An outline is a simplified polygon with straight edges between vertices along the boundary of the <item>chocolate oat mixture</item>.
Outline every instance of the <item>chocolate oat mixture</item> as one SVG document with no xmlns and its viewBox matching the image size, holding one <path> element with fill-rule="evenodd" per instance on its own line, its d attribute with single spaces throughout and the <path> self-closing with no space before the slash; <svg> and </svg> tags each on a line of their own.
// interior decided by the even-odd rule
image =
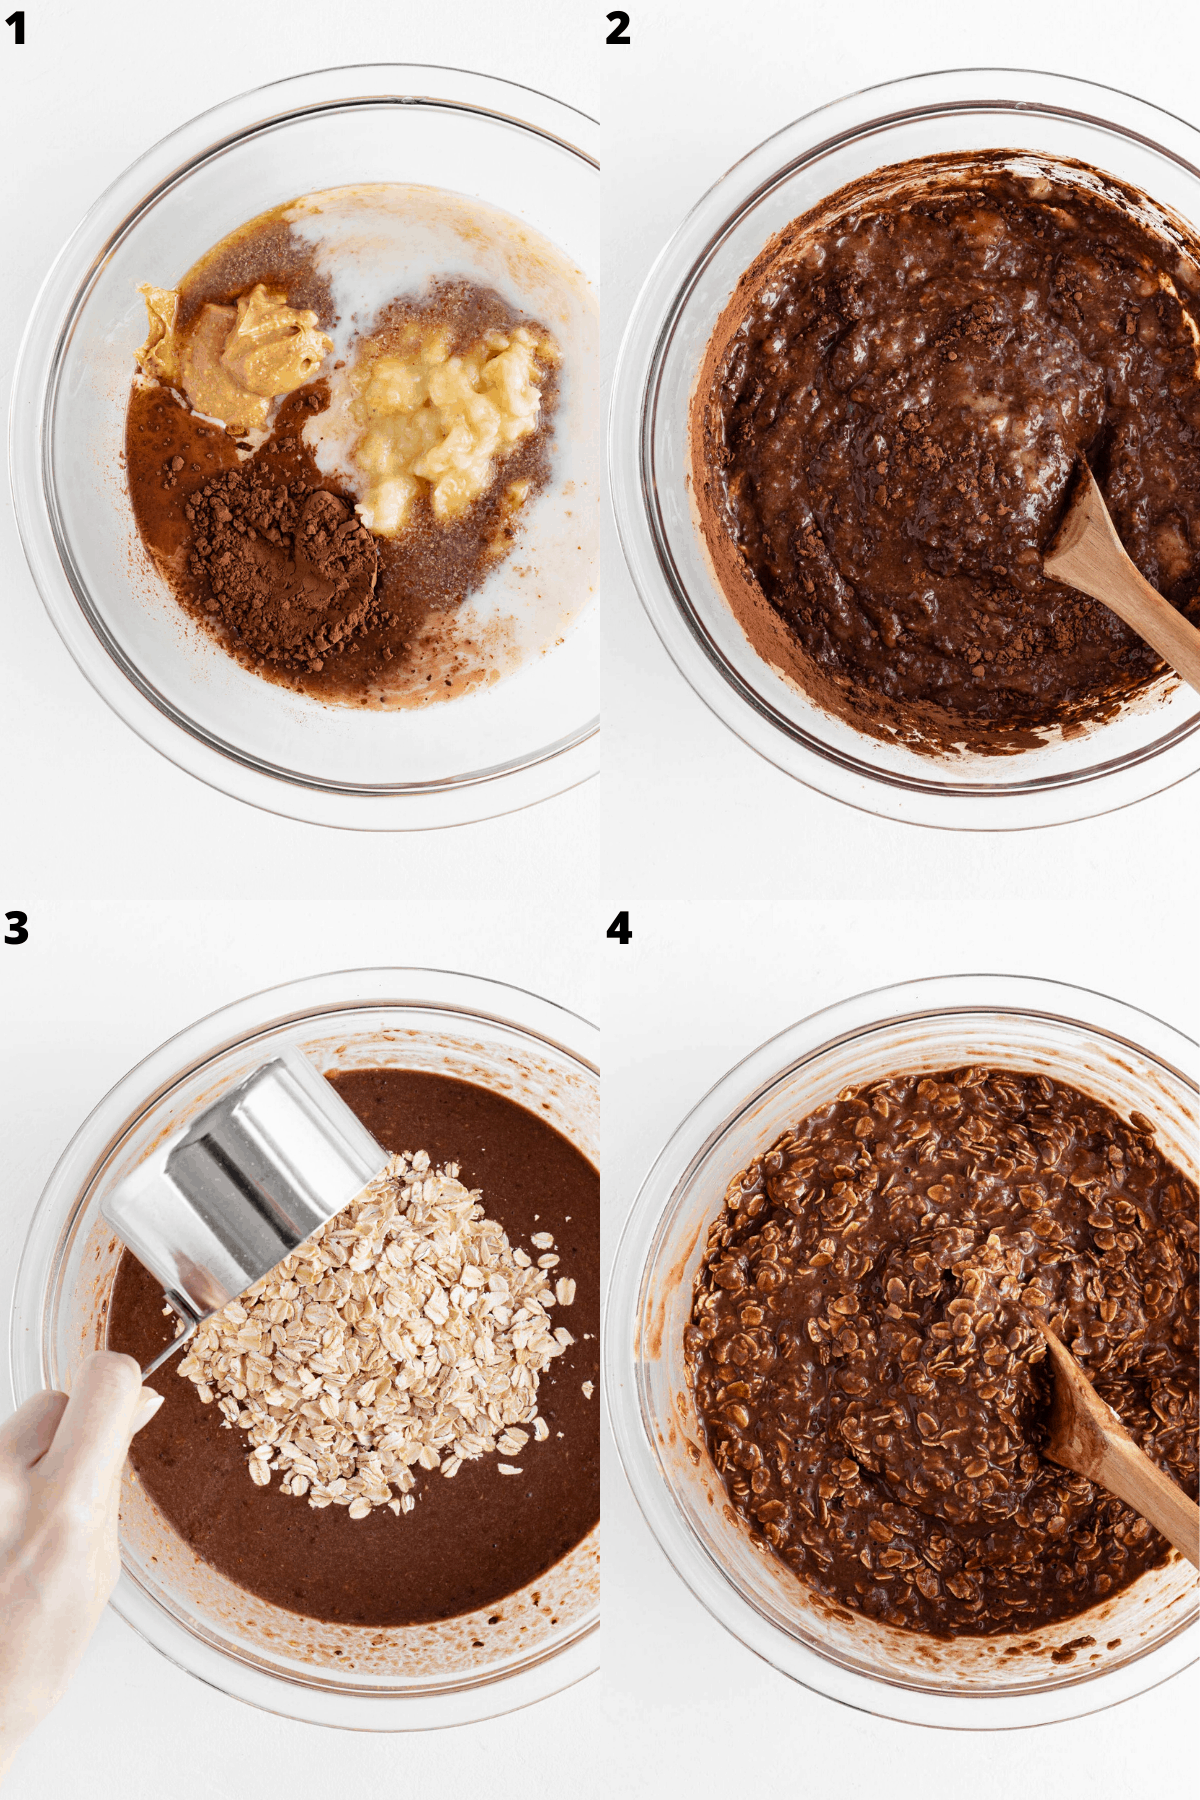
<svg viewBox="0 0 1200 1800">
<path fill-rule="evenodd" d="M 1168 1547 L 1141 1517 L 1089 1481 L 1042 1458 L 1052 1379 L 1031 1313 L 1043 1313 L 1140 1446 L 1191 1495 L 1197 1495 L 1197 1190 L 1155 1147 L 1153 1125 L 1136 1112 L 1127 1123 L 1096 1101 L 1048 1077 L 966 1068 L 928 1076 L 904 1076 L 848 1092 L 783 1135 L 731 1185 L 698 1273 L 686 1351 L 707 1446 L 739 1514 L 808 1585 L 831 1601 L 897 1625 L 945 1636 L 1025 1631 L 1083 1611 L 1163 1559 Z"/>
<path fill-rule="evenodd" d="M 354 522 L 355 495 L 322 473 L 302 436 L 305 422 L 329 405 L 329 381 L 318 378 L 279 403 L 268 438 L 256 448 L 234 431 L 195 414 L 171 385 L 140 380 L 131 388 L 125 438 L 127 484 L 139 533 L 178 601 L 223 647 L 261 676 L 327 700 L 351 704 L 397 703 L 463 692 L 486 678 L 491 659 L 488 643 L 455 627 L 454 615 L 512 546 L 519 528 L 505 494 L 511 483 L 525 483 L 530 497 L 547 484 L 559 377 L 553 368 L 542 372 L 540 426 L 505 457 L 501 473 L 460 519 L 435 521 L 426 496 L 415 501 L 411 524 L 397 537 L 374 536 Z M 287 295 L 293 305 L 311 308 L 326 332 L 337 322 L 329 284 L 276 210 L 234 234 L 198 263 L 180 284 L 179 327 L 184 334 L 204 304 L 230 305 L 260 282 Z M 451 354 L 461 354 L 491 333 L 531 323 L 493 291 L 465 281 L 444 281 L 418 297 L 398 297 L 371 327 L 385 339 L 413 319 L 449 328 Z"/>
<path fill-rule="evenodd" d="M 788 226 L 745 275 L 711 342 L 693 408 L 693 472 L 705 535 L 721 583 L 759 653 L 860 727 L 929 749 L 956 740 L 983 751 L 1020 748 L 1049 726 L 1098 720 L 1162 671 L 1155 653 L 1103 605 L 1043 576 L 1040 561 L 1064 513 L 1079 457 L 1089 459 L 1123 543 L 1147 580 L 1183 612 L 1200 621 L 1200 381 L 1196 242 L 1185 252 L 1113 199 L 1114 183 L 1096 176 L 1091 187 L 1007 169 L 1001 151 L 886 169 Z"/>
</svg>

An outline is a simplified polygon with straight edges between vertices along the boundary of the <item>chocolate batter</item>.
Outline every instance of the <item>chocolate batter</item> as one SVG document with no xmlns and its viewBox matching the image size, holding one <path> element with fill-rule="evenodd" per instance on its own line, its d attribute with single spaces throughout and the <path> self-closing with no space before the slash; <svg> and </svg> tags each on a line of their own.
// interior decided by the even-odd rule
<svg viewBox="0 0 1200 1800">
<path fill-rule="evenodd" d="M 1106 607 L 1042 576 L 1041 559 L 1062 517 L 1079 458 L 1088 458 L 1123 542 L 1145 577 L 1178 608 L 1200 622 L 1200 391 L 1197 236 L 1180 223 L 1178 243 L 1131 214 L 1131 194 L 1081 165 L 1046 163 L 1046 176 L 1005 169 L 1016 153 L 990 152 L 907 163 L 883 170 L 789 225 L 745 274 L 711 341 L 693 405 L 693 476 L 703 528 L 718 578 L 759 653 L 860 728 L 931 750 L 957 742 L 996 752 L 1035 742 L 1051 727 L 1100 720 L 1162 672 L 1156 654 Z"/>
<path fill-rule="evenodd" d="M 558 374 L 551 368 L 542 375 L 540 428 L 513 448 L 489 489 L 459 519 L 435 521 L 426 495 L 415 500 L 411 525 L 398 538 L 374 538 L 378 572 L 369 595 L 361 580 L 322 599 L 317 586 L 296 578 L 297 525 L 316 494 L 326 493 L 352 516 L 355 496 L 322 474 L 300 434 L 307 417 L 329 405 L 328 382 L 317 380 L 282 401 L 268 440 L 248 456 L 246 439 L 194 415 L 173 389 L 138 379 L 131 390 L 126 429 L 126 478 L 139 533 L 179 602 L 220 644 L 259 675 L 331 702 L 400 705 L 466 691 L 486 679 L 492 656 L 487 642 L 448 628 L 462 600 L 479 588 L 515 540 L 518 528 L 505 495 L 510 483 L 525 482 L 532 497 L 548 482 Z M 329 285 L 281 216 L 282 207 L 243 227 L 202 259 L 180 283 L 179 327 L 184 333 L 204 303 L 231 305 L 258 282 L 285 294 L 293 306 L 312 309 L 326 332 L 337 322 Z M 451 326 L 451 353 L 461 353 L 491 331 L 536 323 L 513 311 L 497 293 L 466 282 L 443 282 L 418 299 L 398 297 L 376 324 L 385 333 L 416 317 Z M 239 581 L 239 547 L 258 541 L 264 496 L 278 495 L 268 526 L 278 537 L 249 578 Z M 218 545 L 209 530 L 214 506 L 230 513 Z M 243 480 L 231 495 L 223 472 L 240 470 Z"/>
<path fill-rule="evenodd" d="M 1047 1077 L 964 1068 L 928 1077 L 904 1076 L 854 1091 L 807 1117 L 730 1185 L 725 1210 L 711 1228 L 685 1343 L 701 1422 L 713 1460 L 745 1521 L 821 1596 L 891 1623 L 945 1636 L 1025 1631 L 1082 1612 L 1164 1559 L 1169 1546 L 1140 1516 L 1087 1480 L 1042 1458 L 1052 1379 L 1031 1313 L 1043 1313 L 1140 1446 L 1193 1497 L 1197 1492 L 1196 1188 L 1156 1150 L 1151 1122 L 1134 1112 L 1128 1124 L 1095 1100 Z"/>
<path fill-rule="evenodd" d="M 339 1506 L 320 1510 L 247 1479 L 247 1443 L 170 1363 L 149 1380 L 166 1401 L 129 1453 L 138 1476 L 175 1529 L 198 1555 L 257 1596 L 307 1616 L 332 1622 L 387 1627 L 448 1618 L 494 1604 L 546 1572 L 593 1528 L 599 1517 L 598 1372 L 599 1355 L 598 1174 L 567 1141 L 533 1113 L 485 1089 L 440 1076 L 394 1070 L 369 1070 L 332 1076 L 333 1085 L 383 1146 L 393 1152 L 426 1150 L 436 1166 L 457 1160 L 465 1185 L 482 1188 L 485 1208 L 525 1250 L 534 1232 L 551 1231 L 561 1260 L 555 1274 L 576 1279 L 576 1301 L 556 1317 L 577 1339 L 539 1380 L 539 1411 L 551 1430 L 545 1443 L 528 1442 L 521 1454 L 522 1477 L 499 1475 L 496 1456 L 464 1463 L 453 1480 L 418 1469 L 418 1504 L 399 1518 L 384 1507 L 357 1521 Z M 109 1308 L 108 1345 L 146 1362 L 171 1338 L 174 1324 L 163 1316 L 162 1292 L 134 1257 L 122 1255 Z"/>
</svg>

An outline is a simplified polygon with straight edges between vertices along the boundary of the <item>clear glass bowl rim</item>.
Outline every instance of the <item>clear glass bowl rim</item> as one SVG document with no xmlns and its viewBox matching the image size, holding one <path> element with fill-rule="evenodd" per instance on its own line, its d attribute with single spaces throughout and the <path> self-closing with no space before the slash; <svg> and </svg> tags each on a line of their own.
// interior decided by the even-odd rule
<svg viewBox="0 0 1200 1800">
<path fill-rule="evenodd" d="M 1168 1637 L 1119 1669 L 1087 1674 L 1047 1695 L 946 1695 L 901 1688 L 849 1669 L 788 1639 L 732 1583 L 697 1538 L 677 1506 L 651 1437 L 643 1366 L 634 1353 L 649 1288 L 649 1272 L 682 1195 L 715 1146 L 753 1105 L 790 1072 L 857 1038 L 913 1022 L 962 1014 L 1033 1017 L 1073 1027 L 1136 1050 L 1200 1097 L 1200 1044 L 1167 1022 L 1107 994 L 1041 977 L 967 973 L 915 979 L 864 991 L 808 1014 L 769 1038 L 731 1066 L 678 1123 L 646 1174 L 620 1228 L 606 1291 L 603 1319 L 605 1408 L 621 1467 L 642 1516 L 663 1555 L 706 1611 L 740 1643 L 797 1683 L 860 1712 L 942 1730 L 1005 1730 L 1054 1723 L 1105 1709 L 1152 1689 L 1198 1659 L 1196 1609 Z"/>
<path fill-rule="evenodd" d="M 598 1075 L 599 1029 L 584 1017 L 529 990 L 462 971 L 398 967 L 337 970 L 260 990 L 206 1014 L 161 1043 L 118 1080 L 80 1123 L 47 1179 L 27 1227 L 14 1286 L 9 1329 L 11 1386 L 16 1407 L 52 1380 L 46 1300 L 54 1291 L 77 1221 L 114 1146 L 181 1081 L 231 1050 L 281 1027 L 386 1006 L 423 1008 L 484 1026 L 495 1024 L 555 1050 L 588 1074 Z M 382 1731 L 422 1730 L 471 1723 L 525 1707 L 575 1684 L 595 1671 L 599 1662 L 599 1612 L 593 1608 L 560 1643 L 535 1651 L 512 1668 L 473 1679 L 451 1679 L 414 1697 L 325 1689 L 321 1684 L 263 1671 L 208 1644 L 163 1610 L 124 1569 L 111 1607 L 154 1649 L 191 1675 L 261 1710 L 343 1729 Z"/>
<path fill-rule="evenodd" d="M 596 119 L 530 86 L 454 66 L 416 62 L 334 66 L 291 76 L 242 92 L 193 117 L 143 152 L 96 198 L 53 262 L 37 294 L 16 358 L 9 415 L 9 474 L 18 531 L 35 586 L 59 637 L 93 690 L 151 747 L 219 791 L 286 816 L 347 829 L 438 829 L 523 809 L 587 781 L 598 769 L 598 717 L 522 760 L 419 785 L 347 785 L 323 781 L 254 759 L 200 729 L 149 687 L 94 612 L 59 527 L 45 422 L 52 410 L 64 348 L 93 283 L 114 243 L 134 228 L 143 212 L 193 170 L 245 140 L 309 114 L 383 105 L 473 113 L 549 141 L 598 172 Z M 425 75 L 445 77 L 457 93 L 441 95 L 369 86 L 347 93 L 349 83 Z"/>
<path fill-rule="evenodd" d="M 764 192 L 838 143 L 866 136 L 890 124 L 987 108 L 1025 116 L 1040 110 L 1102 127 L 1144 145 L 1200 180 L 1200 131 L 1190 122 L 1127 91 L 1050 71 L 1004 67 L 966 68 L 920 72 L 853 91 L 797 117 L 746 152 L 696 201 L 668 238 L 640 288 L 622 336 L 611 388 L 608 429 L 611 502 L 627 570 L 643 607 L 672 663 L 705 705 L 750 748 L 794 778 L 861 811 L 943 829 L 1013 830 L 1049 826 L 1120 809 L 1184 780 L 1200 767 L 1200 715 L 1181 723 L 1164 739 L 1123 760 L 1100 763 L 1084 771 L 989 787 L 924 780 L 873 767 L 866 737 L 862 757 L 851 756 L 782 721 L 724 660 L 696 615 L 659 526 L 654 473 L 654 418 L 663 367 L 679 317 L 695 284 L 724 239 Z M 1055 84 L 1080 105 L 986 96 L 989 90 L 949 93 L 954 83 L 990 80 Z M 1147 126 L 1157 120 L 1187 137 L 1195 160 L 1097 110 L 1105 96 L 1139 113 Z"/>
</svg>

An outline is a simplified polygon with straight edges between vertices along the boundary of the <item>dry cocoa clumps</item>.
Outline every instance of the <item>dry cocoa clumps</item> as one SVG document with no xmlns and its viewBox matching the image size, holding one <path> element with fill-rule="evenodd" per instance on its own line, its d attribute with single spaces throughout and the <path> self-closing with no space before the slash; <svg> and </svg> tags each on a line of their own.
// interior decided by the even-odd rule
<svg viewBox="0 0 1200 1800">
<path fill-rule="evenodd" d="M 377 554 L 372 536 L 343 499 L 326 489 L 283 485 L 253 461 L 215 476 L 191 497 L 184 511 L 194 534 L 188 567 L 211 593 L 210 611 L 220 616 L 234 644 L 259 660 L 286 667 L 321 670 L 327 657 L 341 650 L 374 621 Z"/>
</svg>

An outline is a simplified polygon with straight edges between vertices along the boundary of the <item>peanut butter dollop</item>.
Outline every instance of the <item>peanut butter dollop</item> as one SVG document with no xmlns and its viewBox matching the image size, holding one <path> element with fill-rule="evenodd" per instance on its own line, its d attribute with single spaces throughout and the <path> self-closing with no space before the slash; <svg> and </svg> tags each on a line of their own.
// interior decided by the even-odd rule
<svg viewBox="0 0 1200 1800">
<path fill-rule="evenodd" d="M 238 431 L 265 427 L 273 398 L 293 392 L 314 377 L 333 344 L 317 327 L 317 313 L 290 308 L 285 294 L 273 292 L 260 282 L 233 306 L 205 305 L 181 346 L 174 330 L 179 295 L 151 287 L 142 287 L 150 319 L 150 337 L 137 355 L 143 372 L 181 386 L 192 408 Z"/>
<path fill-rule="evenodd" d="M 179 373 L 175 325 L 179 302 L 179 293 L 143 283 L 139 288 L 146 304 L 149 326 L 147 340 L 135 354 L 139 366 L 145 374 L 169 383 L 177 382 Z"/>
</svg>

